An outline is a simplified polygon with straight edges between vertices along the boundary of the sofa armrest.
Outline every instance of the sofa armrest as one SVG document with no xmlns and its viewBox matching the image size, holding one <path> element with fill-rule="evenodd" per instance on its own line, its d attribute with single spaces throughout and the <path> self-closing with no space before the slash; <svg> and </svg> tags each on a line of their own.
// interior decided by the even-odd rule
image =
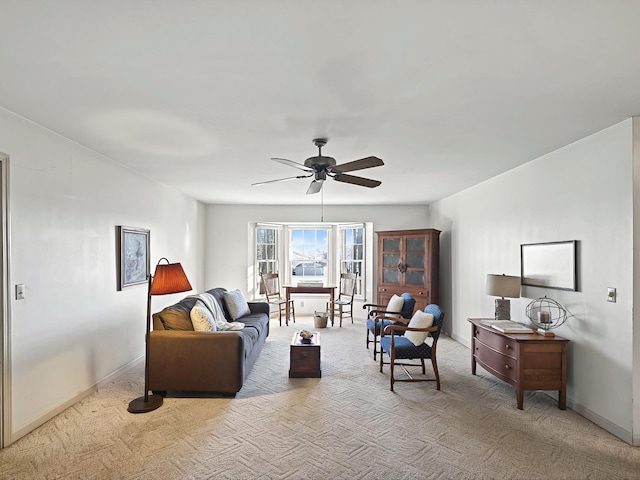
<svg viewBox="0 0 640 480">
<path fill-rule="evenodd" d="M 270 307 L 268 303 L 266 302 L 248 302 L 248 303 L 251 313 L 261 313 L 266 314 L 268 317 L 270 313 Z"/>
<path fill-rule="evenodd" d="M 213 391 L 225 393 L 236 393 L 242 386 L 244 378 L 244 348 L 242 336 L 233 331 L 200 332 L 192 331 L 151 331 L 149 338 L 149 389 L 157 391 L 179 390 L 192 391 Z"/>
</svg>

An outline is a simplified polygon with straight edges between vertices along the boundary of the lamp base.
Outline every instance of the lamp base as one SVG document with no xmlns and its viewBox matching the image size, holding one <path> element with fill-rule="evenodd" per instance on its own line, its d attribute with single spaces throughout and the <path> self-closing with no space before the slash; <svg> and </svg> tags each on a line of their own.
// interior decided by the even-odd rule
<svg viewBox="0 0 640 480">
<path fill-rule="evenodd" d="M 163 403 L 163 397 L 156 395 L 148 395 L 146 402 L 145 400 L 145 396 L 140 397 L 135 399 L 130 402 L 128 408 L 128 412 L 133 413 L 144 413 L 155 410 L 160 407 Z"/>
<path fill-rule="evenodd" d="M 495 299 L 495 319 L 502 320 L 511 320 L 510 313 L 510 299 Z"/>
<path fill-rule="evenodd" d="M 542 335 L 546 337 L 554 337 L 555 335 L 554 333 L 548 330 L 542 328 L 538 328 L 536 332 L 537 334 Z"/>
</svg>

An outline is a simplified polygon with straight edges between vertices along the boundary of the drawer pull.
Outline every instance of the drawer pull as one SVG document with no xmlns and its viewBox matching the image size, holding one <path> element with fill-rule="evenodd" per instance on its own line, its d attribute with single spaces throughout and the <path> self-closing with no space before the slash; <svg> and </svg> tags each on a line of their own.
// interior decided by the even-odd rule
<svg viewBox="0 0 640 480">
<path fill-rule="evenodd" d="M 505 347 L 506 349 L 510 349 L 512 347 L 508 344 L 506 344 Z"/>
<path fill-rule="evenodd" d="M 508 370 L 511 368 L 509 365 L 505 365 L 505 369 Z"/>
</svg>

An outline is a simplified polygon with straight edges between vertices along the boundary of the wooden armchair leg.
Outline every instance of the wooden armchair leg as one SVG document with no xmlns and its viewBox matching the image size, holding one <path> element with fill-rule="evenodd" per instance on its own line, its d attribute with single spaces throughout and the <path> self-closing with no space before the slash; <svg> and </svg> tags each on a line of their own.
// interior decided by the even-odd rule
<svg viewBox="0 0 640 480">
<path fill-rule="evenodd" d="M 394 392 L 394 373 L 395 355 L 393 350 L 391 351 L 390 360 L 390 391 Z M 382 360 L 382 353 L 381 355 L 381 362 Z"/>
<path fill-rule="evenodd" d="M 436 380 L 437 390 L 440 390 L 440 379 L 436 360 L 435 355 L 432 355 L 431 362 L 432 362 L 432 366 L 434 371 Z"/>
</svg>

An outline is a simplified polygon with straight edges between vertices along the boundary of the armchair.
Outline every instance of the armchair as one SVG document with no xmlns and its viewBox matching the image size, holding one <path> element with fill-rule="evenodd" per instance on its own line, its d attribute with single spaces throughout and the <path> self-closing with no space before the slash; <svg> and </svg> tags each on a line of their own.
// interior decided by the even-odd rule
<svg viewBox="0 0 640 480">
<path fill-rule="evenodd" d="M 382 305 L 368 304 L 363 305 L 363 309 L 368 309 L 368 314 L 366 322 L 367 329 L 366 346 L 368 350 L 369 343 L 373 343 L 373 359 L 376 360 L 378 338 L 385 327 L 396 323 L 396 318 L 405 318 L 407 321 L 411 319 L 415 305 L 415 298 L 410 294 L 405 292 L 401 296 L 393 295 L 386 306 Z M 407 324 L 406 320 L 403 324 Z"/>
<path fill-rule="evenodd" d="M 438 305 L 430 304 L 425 308 L 424 312 L 417 311 L 407 325 L 392 324 L 384 328 L 380 341 L 380 372 L 383 372 L 383 357 L 386 353 L 390 359 L 390 390 L 394 391 L 394 382 L 407 382 L 436 381 L 437 390 L 440 390 L 440 380 L 436 358 L 436 348 L 443 322 L 444 314 Z M 423 378 L 413 378 L 406 367 L 421 367 Z M 431 378 L 426 377 L 425 360 L 430 358 L 435 376 Z M 408 378 L 395 379 L 395 366 L 401 366 Z M 420 363 L 407 363 L 406 360 L 420 360 Z M 429 334 L 432 338 L 431 346 L 426 342 Z"/>
</svg>

